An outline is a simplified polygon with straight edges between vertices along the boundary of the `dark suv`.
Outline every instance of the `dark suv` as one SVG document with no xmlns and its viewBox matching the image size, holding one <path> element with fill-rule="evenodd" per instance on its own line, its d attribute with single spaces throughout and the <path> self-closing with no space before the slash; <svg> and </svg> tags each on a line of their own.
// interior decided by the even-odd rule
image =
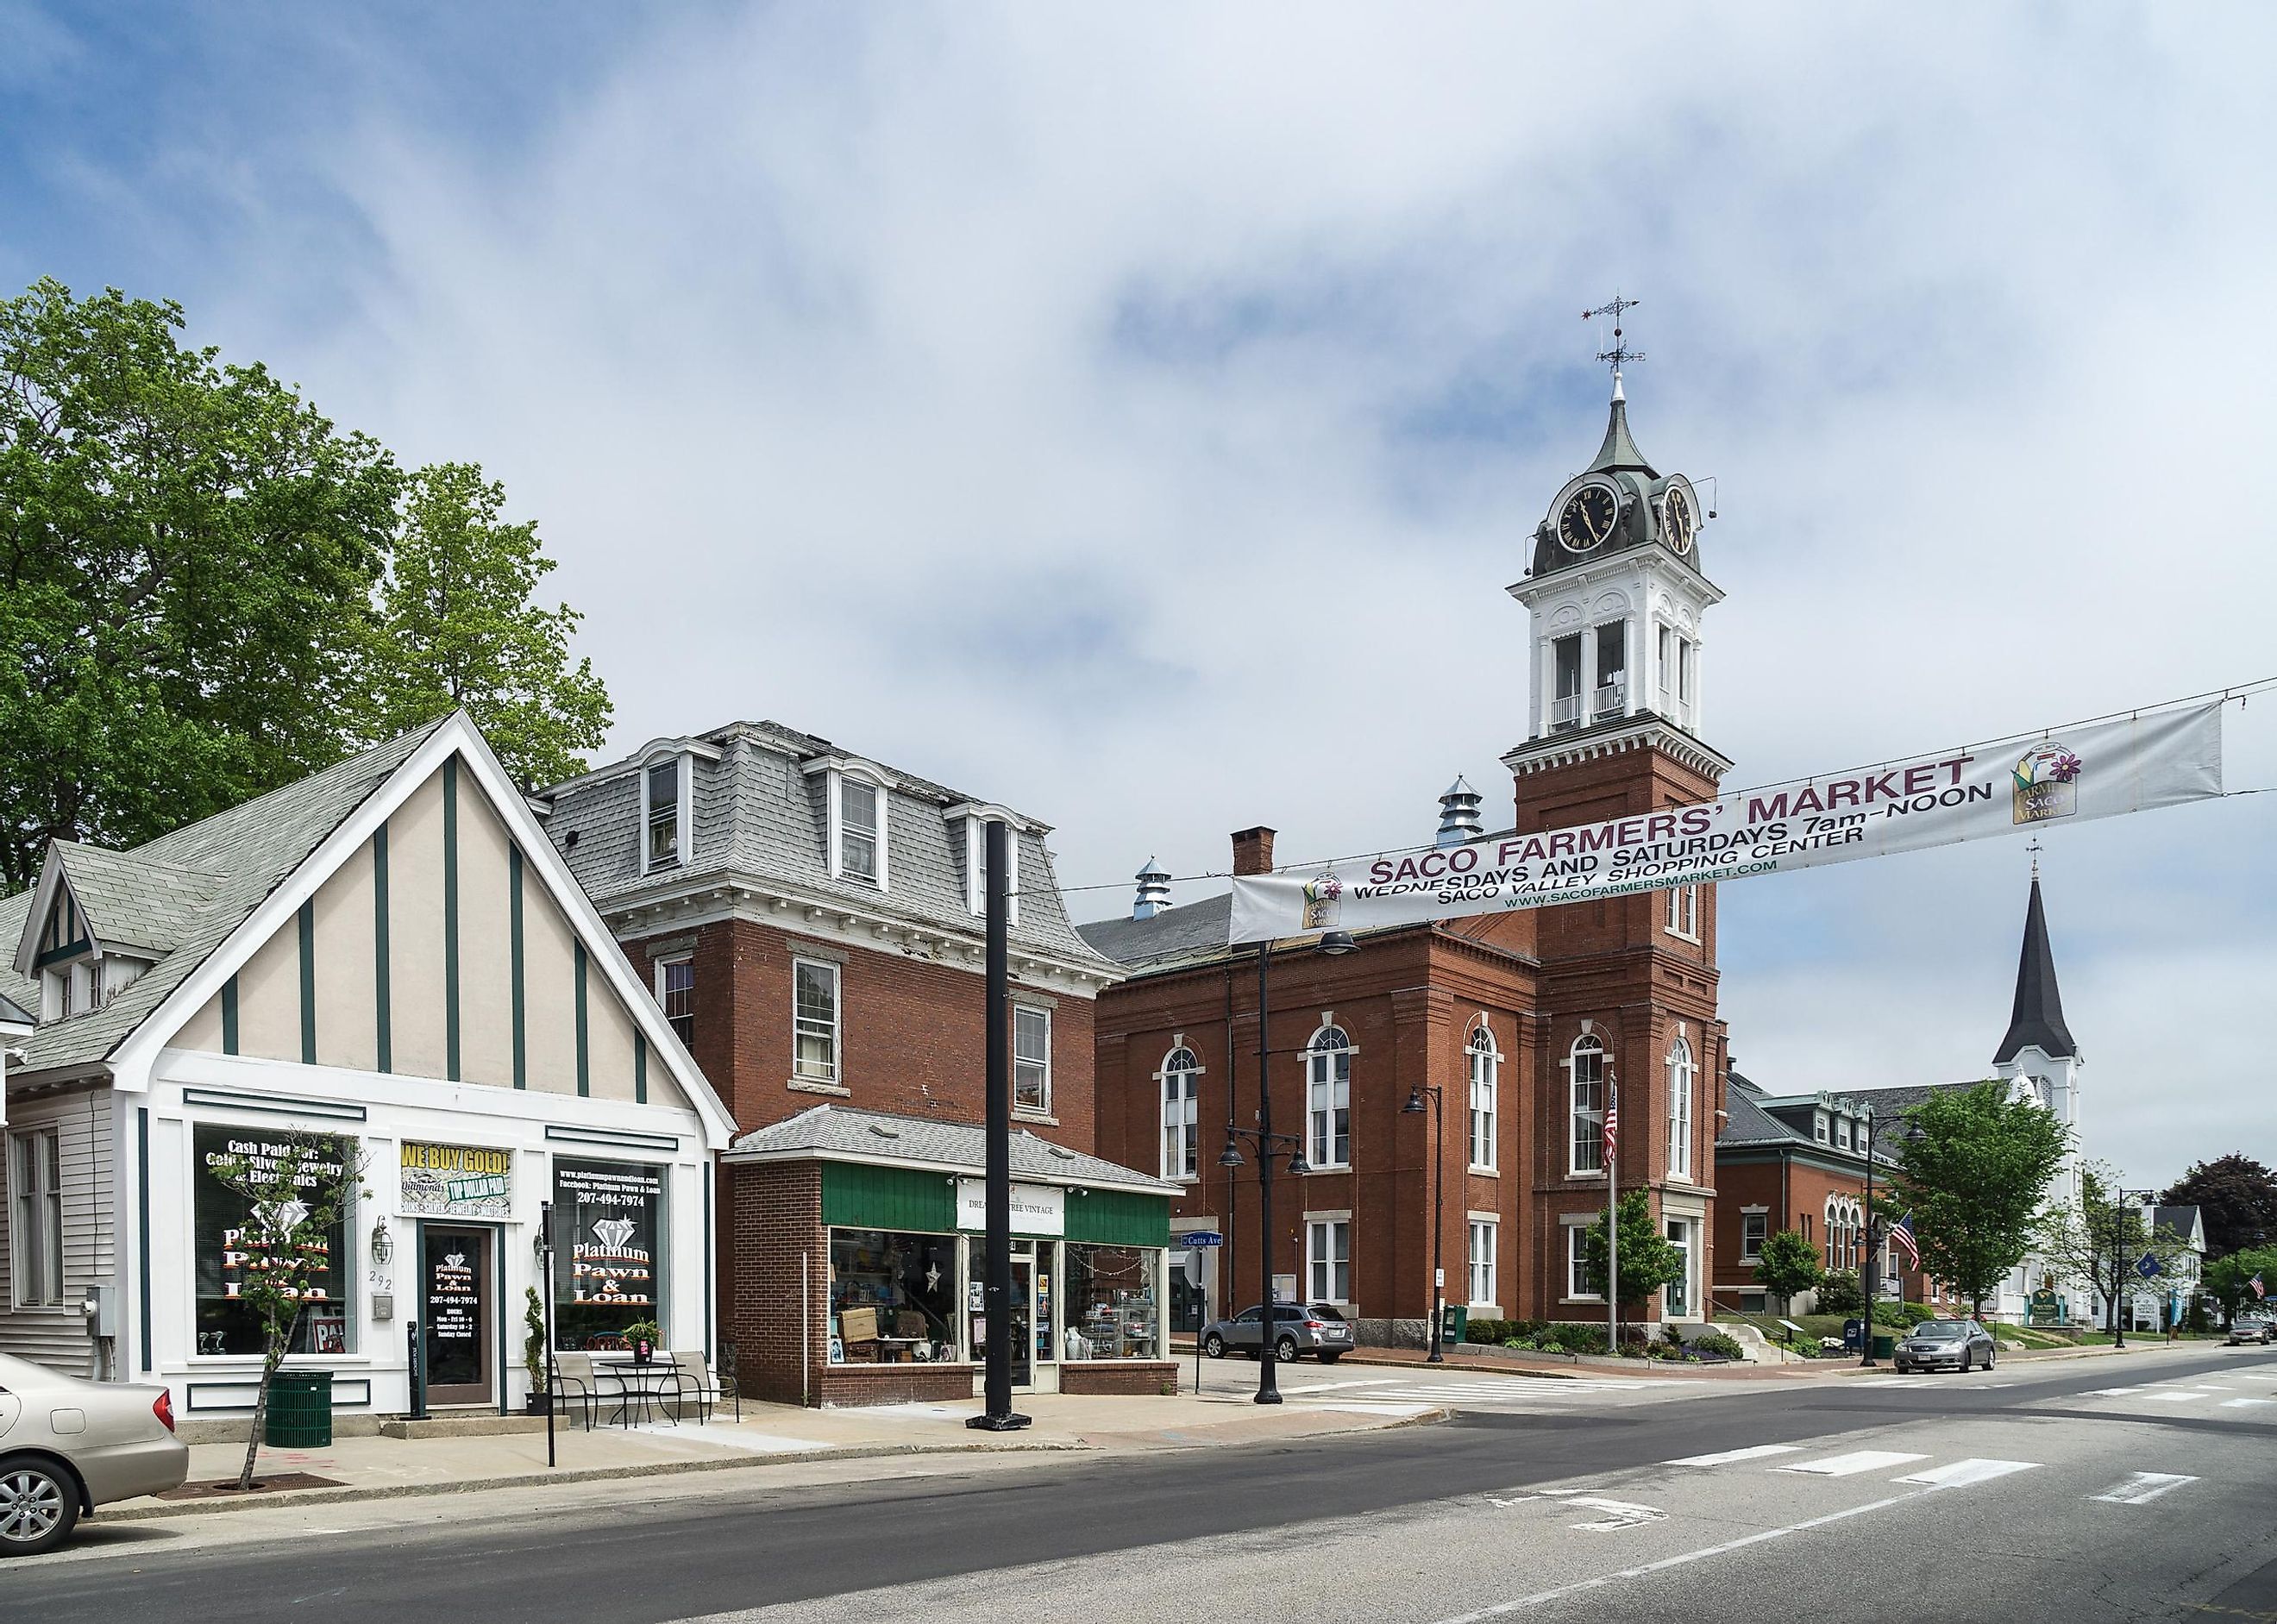
<svg viewBox="0 0 2277 1624">
<path fill-rule="evenodd" d="M 1283 1304 L 1275 1307 L 1274 1357 L 1283 1363 L 1308 1354 L 1325 1364 L 1332 1364 L 1355 1345 L 1351 1326 L 1333 1305 L 1317 1302 L 1305 1305 Z M 1213 1358 L 1222 1358 L 1231 1350 L 1241 1349 L 1256 1358 L 1260 1344 L 1261 1313 L 1253 1307 L 1232 1318 L 1217 1320 L 1204 1327 L 1200 1336 L 1201 1350 Z"/>
</svg>

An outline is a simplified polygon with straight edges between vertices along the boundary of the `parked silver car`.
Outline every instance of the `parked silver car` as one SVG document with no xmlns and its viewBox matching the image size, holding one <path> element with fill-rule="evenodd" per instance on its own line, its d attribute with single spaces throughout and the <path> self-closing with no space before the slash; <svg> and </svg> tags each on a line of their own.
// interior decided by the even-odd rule
<svg viewBox="0 0 2277 1624">
<path fill-rule="evenodd" d="M 1895 1345 L 1894 1362 L 1897 1371 L 1953 1369 L 1966 1372 L 1978 1363 L 1988 1371 L 1994 1369 L 1996 1343 L 1990 1330 L 1973 1319 L 1932 1319 L 1920 1323 Z"/>
<path fill-rule="evenodd" d="M 1330 1365 L 1355 1346 L 1352 1328 L 1334 1306 L 1324 1302 L 1301 1305 L 1283 1304 L 1275 1307 L 1275 1358 L 1283 1363 L 1308 1354 Z M 1255 1357 L 1261 1344 L 1262 1315 L 1253 1307 L 1231 1318 L 1218 1320 L 1205 1327 L 1200 1337 L 1201 1350 L 1213 1358 L 1224 1358 L 1230 1350 L 1241 1349 Z"/>
<path fill-rule="evenodd" d="M 28 1555 L 50 1549 L 69 1536 L 80 1515 L 100 1505 L 174 1489 L 186 1481 L 189 1460 L 188 1448 L 176 1437 L 170 1395 L 164 1387 L 94 1382 L 57 1373 L 13 1356 L 0 1354 L 0 1557 Z"/>
</svg>

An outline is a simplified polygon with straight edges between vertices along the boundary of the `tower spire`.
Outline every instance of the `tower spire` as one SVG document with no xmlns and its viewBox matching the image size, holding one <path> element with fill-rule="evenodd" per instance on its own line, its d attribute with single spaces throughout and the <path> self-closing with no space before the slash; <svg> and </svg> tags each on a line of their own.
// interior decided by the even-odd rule
<svg viewBox="0 0 2277 1624">
<path fill-rule="evenodd" d="M 1620 469 L 1634 469 L 1657 477 L 1635 445 L 1628 429 L 1622 369 L 1626 364 L 1645 359 L 1643 353 L 1626 347 L 1623 324 L 1626 313 L 1641 302 L 1617 293 L 1614 299 L 1603 306 L 1582 312 L 1584 319 L 1607 316 L 1614 323 L 1611 345 L 1598 351 L 1596 359 L 1612 368 L 1610 418 L 1605 438 L 1588 471 L 1595 472 Z"/>
<path fill-rule="evenodd" d="M 2009 1028 L 1994 1057 L 1995 1064 L 2005 1064 L 2027 1047 L 2036 1047 L 2052 1058 L 2076 1057 L 2077 1048 L 2065 1021 L 2045 912 L 2036 855 Z"/>
</svg>

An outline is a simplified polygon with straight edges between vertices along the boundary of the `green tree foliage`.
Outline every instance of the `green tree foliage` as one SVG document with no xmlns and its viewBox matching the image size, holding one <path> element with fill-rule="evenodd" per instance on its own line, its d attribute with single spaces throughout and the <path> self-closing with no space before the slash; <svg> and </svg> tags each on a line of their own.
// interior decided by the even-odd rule
<svg viewBox="0 0 2277 1624">
<path fill-rule="evenodd" d="M 255 1262 L 248 1267 L 238 1295 L 260 1320 L 263 1336 L 263 1356 L 248 1444 L 237 1487 L 251 1490 L 274 1376 L 289 1350 L 312 1288 L 331 1269 L 331 1233 L 339 1224 L 362 1173 L 361 1152 L 354 1140 L 294 1131 L 281 1135 L 274 1154 L 227 1155 L 211 1163 L 211 1172 L 225 1186 L 245 1197 L 252 1207 L 240 1246 Z"/>
<path fill-rule="evenodd" d="M 408 482 L 403 526 L 379 593 L 377 621 L 362 677 L 363 709 L 358 730 L 370 743 L 393 737 L 453 708 L 466 707 L 516 781 L 527 789 L 559 782 L 583 771 L 584 756 L 603 741 L 613 708 L 589 660 L 571 661 L 567 643 L 581 617 L 565 603 L 547 610 L 531 597 L 554 562 L 542 555 L 535 522 L 504 522 L 505 491 L 474 465 L 448 463 L 422 469 Z"/>
<path fill-rule="evenodd" d="M 2208 1265 L 2203 1275 L 2202 1288 L 2221 1304 L 2226 1318 L 2234 1322 L 2241 1308 L 2277 1308 L 2277 1245 L 2241 1249 Z M 2271 1297 L 2255 1297 L 2250 1282 L 2258 1273 Z"/>
<path fill-rule="evenodd" d="M 2163 1227 L 2153 1230 L 2144 1223 L 2139 1203 L 2124 1198 L 2120 1175 L 2106 1163 L 2095 1163 L 2083 1169 L 2081 1201 L 2059 1201 L 2040 1216 L 2034 1232 L 2032 1250 L 2047 1259 L 2056 1273 L 2089 1283 L 2106 1303 L 2106 1329 L 2116 1329 L 2116 1306 L 2128 1288 L 2144 1290 L 2163 1297 L 2170 1284 L 2187 1271 L 2189 1253 L 2185 1239 Z M 2139 1276 L 2139 1259 L 2147 1254 L 2157 1256 L 2162 1275 L 2147 1283 Z"/>
<path fill-rule="evenodd" d="M 1864 1308 L 1864 1295 L 1857 1271 L 1853 1269 L 1830 1271 L 1824 1277 L 1816 1300 L 1816 1311 L 1824 1314 L 1861 1315 Z"/>
<path fill-rule="evenodd" d="M 1648 1198 L 1643 1191 L 1631 1191 L 1619 1197 L 1619 1224 L 1617 1266 L 1621 1305 L 1640 1305 L 1661 1289 L 1686 1277 L 1685 1251 L 1667 1239 L 1652 1216 Z M 1591 1290 L 1602 1295 L 1607 1289 L 1607 1216 L 1602 1210 L 1585 1239 L 1584 1278 Z"/>
<path fill-rule="evenodd" d="M 2247 1155 L 2233 1154 L 2196 1164 L 2160 1197 L 2162 1203 L 2200 1207 L 2209 1259 L 2217 1259 L 2241 1249 L 2277 1243 L 2277 1173 Z"/>
<path fill-rule="evenodd" d="M 51 835 L 130 846 L 337 759 L 350 668 L 341 653 L 358 645 L 394 522 L 400 477 L 382 446 L 335 426 L 260 366 L 219 365 L 215 352 L 181 347 L 182 310 L 110 292 L 84 301 L 48 279 L 0 305 L 0 892 L 28 885 Z"/>
<path fill-rule="evenodd" d="M 1824 1276 L 1817 1248 L 1797 1231 L 1789 1228 L 1767 1237 L 1753 1274 L 1756 1282 L 1781 1299 L 1788 1312 L 1792 1312 L 1793 1300 L 1800 1293 L 1817 1288 Z"/>
<path fill-rule="evenodd" d="M 1981 1319 L 1984 1299 L 2029 1252 L 2047 1186 L 2068 1149 L 2070 1132 L 2053 1115 L 2030 1100 L 2010 1098 L 2007 1084 L 1991 1079 L 1970 1088 L 1939 1091 L 1905 1113 L 1907 1125 L 1896 1146 L 1899 1166 L 1893 1179 L 1900 1210 L 1909 1207 L 1926 1276 L 1949 1282 L 1972 1302 L 1972 1315 Z"/>
</svg>

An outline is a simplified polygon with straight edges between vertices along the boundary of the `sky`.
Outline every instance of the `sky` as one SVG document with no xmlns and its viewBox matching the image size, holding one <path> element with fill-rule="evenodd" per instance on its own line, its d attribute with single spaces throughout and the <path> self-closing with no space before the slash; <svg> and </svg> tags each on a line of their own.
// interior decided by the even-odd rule
<svg viewBox="0 0 2277 1624">
<path fill-rule="evenodd" d="M 1595 452 L 1608 387 L 1582 309 L 1631 294 L 1631 423 L 1658 468 L 1717 481 L 1701 558 L 1727 597 L 1705 623 L 1702 736 L 1737 763 L 1732 789 L 2077 719 L 2277 675 L 2270 263 L 2277 110 L 2264 84 L 2277 13 L 2258 6 L 1656 7 L 1155 5 L 101 7 L 0 0 L 0 291 L 43 277 L 181 301 L 194 340 L 270 367 L 408 461 L 476 461 L 536 519 L 618 709 L 611 753 L 742 717 L 773 719 L 1044 820 L 1078 918 L 1121 912 L 1146 857 L 1185 877 L 1224 870 L 1230 829 L 1269 823 L 1288 861 L 1426 840 L 1458 772 L 1510 816 L 1502 753 L 1526 735 L 1526 615 L 1506 593 L 1551 496 Z M 2147 1186 L 2231 1150 L 2277 1163 L 2272 1044 L 2258 1018 L 2277 980 L 2277 796 L 2243 797 L 2048 834 L 2043 874 L 2068 1014 L 2083 1051 L 2084 1148 Z M 2022 842 L 1995 842 L 1724 887 L 1721 1004 L 1742 1070 L 1780 1092 L 1983 1076 L 2006 1024 L 2028 881 Z M 2228 784 L 2277 785 L 2277 692 L 2229 713 Z"/>
</svg>

